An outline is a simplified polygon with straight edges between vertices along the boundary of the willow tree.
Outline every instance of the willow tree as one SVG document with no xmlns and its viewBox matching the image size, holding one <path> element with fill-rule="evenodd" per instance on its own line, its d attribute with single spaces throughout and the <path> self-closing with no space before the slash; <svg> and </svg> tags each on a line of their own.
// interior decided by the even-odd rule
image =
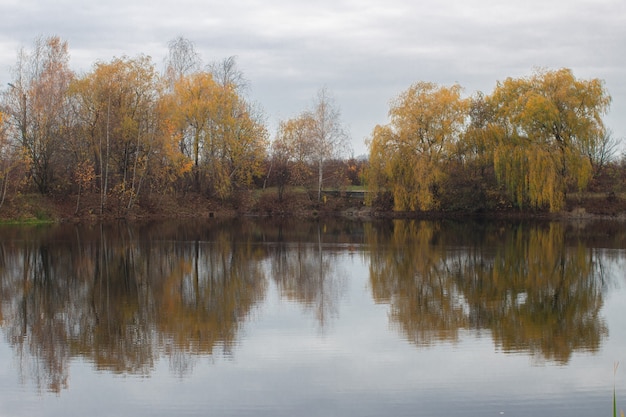
<svg viewBox="0 0 626 417">
<path fill-rule="evenodd" d="M 496 116 L 504 134 L 495 147 L 494 164 L 498 178 L 518 207 L 548 208 L 552 211 L 558 211 L 564 206 L 567 190 L 572 187 L 583 189 L 591 178 L 592 166 L 582 149 L 589 149 L 605 130 L 602 119 L 608 108 L 611 100 L 600 79 L 578 80 L 568 68 L 554 71 L 537 71 L 531 77 L 515 79 L 510 78 L 498 84 L 489 99 L 495 110 Z"/>
<path fill-rule="evenodd" d="M 432 210 L 440 207 L 441 196 L 444 192 L 447 172 L 446 165 L 462 133 L 468 108 L 467 100 L 461 98 L 461 87 L 456 84 L 450 87 L 439 86 L 433 83 L 417 82 L 393 101 L 389 114 L 391 121 L 387 126 L 378 126 L 374 129 L 370 142 L 370 168 L 368 176 L 370 187 L 375 193 L 386 189 L 393 194 L 395 209 L 400 211 L 413 210 Z"/>
</svg>

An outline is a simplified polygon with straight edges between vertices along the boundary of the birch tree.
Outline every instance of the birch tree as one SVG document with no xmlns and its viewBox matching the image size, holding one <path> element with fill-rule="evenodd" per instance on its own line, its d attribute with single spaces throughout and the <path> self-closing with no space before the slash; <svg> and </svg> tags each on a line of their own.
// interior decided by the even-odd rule
<svg viewBox="0 0 626 417">
<path fill-rule="evenodd" d="M 329 159 L 343 157 L 350 149 L 350 136 L 345 130 L 341 120 L 341 113 L 334 100 L 327 88 L 322 88 L 318 92 L 314 106 L 310 114 L 313 122 L 311 134 L 312 152 L 311 154 L 318 171 L 318 201 L 321 201 L 321 195 L 324 179 L 324 165 Z"/>
<path fill-rule="evenodd" d="M 169 90 L 173 89 L 175 83 L 185 76 L 200 71 L 201 67 L 201 60 L 200 56 L 196 51 L 193 42 L 179 35 L 168 43 L 168 53 L 165 59 L 165 72 L 164 77 L 167 83 Z"/>
</svg>

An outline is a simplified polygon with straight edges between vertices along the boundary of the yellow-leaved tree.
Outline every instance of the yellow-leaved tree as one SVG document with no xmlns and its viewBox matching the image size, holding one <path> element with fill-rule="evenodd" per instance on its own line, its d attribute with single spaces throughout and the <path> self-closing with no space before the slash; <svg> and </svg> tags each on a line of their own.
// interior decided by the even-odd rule
<svg viewBox="0 0 626 417">
<path fill-rule="evenodd" d="M 233 190 L 249 187 L 255 175 L 260 175 L 262 162 L 264 158 L 267 145 L 267 130 L 254 107 L 239 95 L 234 85 L 217 83 L 210 72 L 197 72 L 182 77 L 174 84 L 172 99 L 173 104 L 171 118 L 180 138 L 179 146 L 182 153 L 193 161 L 194 187 L 197 191 L 205 191 L 220 198 L 227 198 Z"/>
<path fill-rule="evenodd" d="M 608 109 L 611 99 L 600 79 L 578 80 L 568 68 L 554 71 L 537 70 L 531 77 L 514 79 L 510 78 L 498 83 L 493 93 L 488 99 L 495 112 L 495 116 L 503 134 L 495 144 L 494 165 L 498 179 L 505 187 L 510 197 L 519 208 L 548 208 L 552 211 L 558 211 L 564 207 L 567 190 L 572 188 L 583 189 L 591 177 L 592 169 L 589 159 L 582 150 L 593 147 L 592 143 L 602 137 L 605 130 L 602 117 Z"/>
<path fill-rule="evenodd" d="M 74 82 L 71 89 L 73 99 L 77 106 L 78 112 L 77 119 L 80 131 L 76 138 L 89 144 L 89 153 L 79 156 L 93 155 L 92 168 L 100 190 L 100 213 L 106 209 L 109 194 L 113 193 L 117 199 L 117 211 L 129 211 L 142 190 L 144 181 L 149 177 L 152 162 L 158 142 L 157 138 L 162 132 L 163 118 L 159 115 L 160 95 L 158 77 L 155 66 L 147 55 L 134 58 L 117 58 L 108 63 L 99 63 L 94 66 L 93 70 Z"/>
<path fill-rule="evenodd" d="M 457 84 L 448 87 L 426 82 L 417 82 L 393 101 L 389 113 L 391 121 L 388 125 L 375 127 L 370 140 L 370 168 L 368 174 L 369 189 L 376 194 L 386 191 L 393 193 L 394 209 L 400 211 L 431 210 L 440 208 L 441 196 L 445 191 L 447 171 L 446 166 L 463 131 L 469 102 L 461 97 L 461 87 Z"/>
</svg>

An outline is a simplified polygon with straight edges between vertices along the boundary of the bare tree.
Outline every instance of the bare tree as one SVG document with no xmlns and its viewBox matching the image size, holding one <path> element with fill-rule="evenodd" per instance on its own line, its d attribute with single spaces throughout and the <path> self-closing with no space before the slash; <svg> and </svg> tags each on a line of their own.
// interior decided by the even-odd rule
<svg viewBox="0 0 626 417">
<path fill-rule="evenodd" d="M 208 70 L 212 75 L 216 82 L 223 87 L 230 86 L 232 87 L 240 94 L 248 88 L 248 82 L 245 78 L 242 71 L 237 66 L 237 56 L 231 56 L 220 61 L 214 62 L 208 65 Z"/>
<path fill-rule="evenodd" d="M 342 124 L 340 111 L 333 98 L 325 87 L 318 91 L 317 97 L 311 115 L 314 121 L 311 138 L 313 143 L 312 155 L 313 161 L 318 166 L 318 201 L 321 201 L 321 194 L 324 178 L 323 179 L 324 165 L 329 159 L 340 158 L 350 151 L 350 136 L 344 129 Z"/>
<path fill-rule="evenodd" d="M 177 37 L 168 43 L 169 52 L 165 59 L 165 77 L 168 83 L 168 87 L 172 89 L 175 82 L 184 76 L 189 75 L 200 70 L 201 66 L 201 60 L 200 56 L 195 50 L 193 42 L 181 36 Z"/>
<path fill-rule="evenodd" d="M 619 139 L 613 137 L 613 132 L 609 129 L 607 129 L 602 131 L 596 139 L 591 141 L 586 142 L 583 150 L 584 154 L 588 157 L 593 169 L 593 174 L 597 175 L 606 165 L 608 163 L 615 158 L 618 149 L 621 142 Z"/>
</svg>

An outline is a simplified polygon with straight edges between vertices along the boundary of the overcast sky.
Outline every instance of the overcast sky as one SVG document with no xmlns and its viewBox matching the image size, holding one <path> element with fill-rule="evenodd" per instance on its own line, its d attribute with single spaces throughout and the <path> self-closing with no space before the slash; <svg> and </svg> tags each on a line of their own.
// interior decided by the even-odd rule
<svg viewBox="0 0 626 417">
<path fill-rule="evenodd" d="M 602 78 L 613 99 L 611 110 L 605 121 L 617 138 L 626 138 L 626 0 L 413 0 L 308 0 L 221 1 L 177 0 L 55 0 L 0 0 L 0 83 L 10 82 L 10 68 L 14 66 L 19 47 L 31 48 L 37 36 L 57 35 L 69 43 L 72 68 L 80 72 L 89 71 L 95 61 L 108 62 L 114 57 L 148 54 L 161 68 L 169 40 L 182 36 L 192 41 L 205 64 L 235 55 L 239 66 L 250 83 L 249 96 L 263 107 L 273 138 L 277 121 L 293 116 L 310 107 L 319 88 L 327 87 L 334 97 L 346 128 L 351 134 L 355 156 L 367 152 L 364 141 L 375 125 L 387 123 L 388 102 L 416 81 L 430 81 L 446 85 L 457 82 L 464 87 L 467 97 L 478 90 L 490 95 L 497 81 L 531 74 L 534 68 L 571 68 L 577 78 Z"/>
</svg>

